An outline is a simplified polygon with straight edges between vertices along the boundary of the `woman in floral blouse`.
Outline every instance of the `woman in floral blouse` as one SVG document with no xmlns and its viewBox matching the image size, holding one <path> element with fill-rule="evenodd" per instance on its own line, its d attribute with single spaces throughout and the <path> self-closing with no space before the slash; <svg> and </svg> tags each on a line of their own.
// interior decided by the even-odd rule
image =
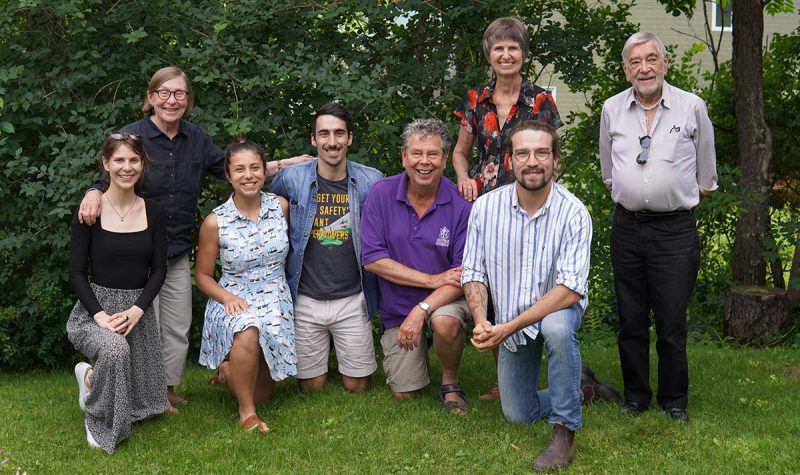
<svg viewBox="0 0 800 475">
<path fill-rule="evenodd" d="M 459 192 L 466 199 L 472 201 L 480 195 L 497 187 L 513 182 L 514 178 L 511 169 L 510 156 L 505 148 L 511 128 L 524 120 L 536 120 L 548 123 L 557 128 L 562 125 L 553 97 L 542 88 L 534 84 L 524 77 L 521 72 L 529 51 L 529 41 L 526 25 L 517 17 L 505 17 L 494 20 L 485 31 L 483 38 L 483 51 L 494 72 L 490 82 L 468 91 L 455 112 L 460 119 L 461 126 L 453 154 L 453 163 L 457 176 Z M 477 136 L 477 157 L 470 166 L 469 159 L 471 148 Z"/>
</svg>

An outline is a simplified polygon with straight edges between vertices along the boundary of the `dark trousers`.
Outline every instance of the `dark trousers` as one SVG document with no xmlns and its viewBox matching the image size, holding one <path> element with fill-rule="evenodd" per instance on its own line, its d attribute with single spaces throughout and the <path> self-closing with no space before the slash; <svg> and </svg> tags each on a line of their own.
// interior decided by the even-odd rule
<svg viewBox="0 0 800 475">
<path fill-rule="evenodd" d="M 650 310 L 653 311 L 656 326 L 658 363 L 658 384 L 657 401 L 663 407 L 686 408 L 688 397 L 688 363 L 686 353 L 687 326 L 686 311 L 696 280 L 700 258 L 700 251 L 693 212 L 680 215 L 635 215 L 617 206 L 611 233 L 611 253 L 617 304 L 620 323 L 618 345 L 624 384 L 625 401 L 648 405 L 653 397 L 649 379 Z"/>
</svg>

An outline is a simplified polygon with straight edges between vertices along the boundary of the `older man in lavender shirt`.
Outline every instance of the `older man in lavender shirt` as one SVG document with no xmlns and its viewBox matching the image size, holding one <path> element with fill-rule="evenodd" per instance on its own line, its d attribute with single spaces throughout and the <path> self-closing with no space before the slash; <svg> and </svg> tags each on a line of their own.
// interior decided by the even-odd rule
<svg viewBox="0 0 800 475">
<path fill-rule="evenodd" d="M 676 421 L 688 422 L 689 369 L 686 350 L 687 332 L 686 310 L 693 291 L 700 263 L 700 247 L 693 213 L 702 196 L 710 196 L 717 187 L 716 159 L 714 145 L 714 130 L 704 102 L 695 95 L 672 86 L 664 80 L 669 64 L 669 57 L 661 40 L 651 33 L 639 32 L 629 37 L 622 50 L 622 68 L 631 87 L 605 101 L 600 122 L 599 151 L 603 180 L 616 204 L 611 233 L 611 256 L 619 320 L 618 344 L 624 387 L 623 415 L 637 416 L 649 408 L 653 395 L 650 379 L 650 312 L 655 320 L 658 385 L 656 401 Z"/>
<path fill-rule="evenodd" d="M 380 313 L 384 332 L 381 341 L 384 351 L 384 370 L 393 396 L 402 399 L 410 397 L 430 382 L 427 371 L 427 342 L 422 330 L 427 322 L 433 334 L 433 345 L 442 368 L 440 393 L 446 412 L 464 414 L 468 403 L 457 379 L 464 346 L 465 324 L 472 320 L 460 286 L 461 263 L 470 209 L 470 204 L 459 195 L 456 185 L 443 175 L 450 146 L 450 136 L 444 124 L 435 118 L 413 121 L 403 131 L 402 161 L 406 172 L 378 181 L 370 191 L 362 213 L 362 262 L 365 269 L 377 275 L 381 296 Z"/>
</svg>

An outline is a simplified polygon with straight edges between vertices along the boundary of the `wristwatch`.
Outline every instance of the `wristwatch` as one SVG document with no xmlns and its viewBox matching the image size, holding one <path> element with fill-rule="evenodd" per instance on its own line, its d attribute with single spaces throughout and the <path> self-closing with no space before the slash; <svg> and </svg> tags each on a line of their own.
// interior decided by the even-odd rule
<svg viewBox="0 0 800 475">
<path fill-rule="evenodd" d="M 417 305 L 427 314 L 425 315 L 430 315 L 430 311 L 431 307 L 428 303 L 423 301 L 424 302 L 421 302 Z"/>
</svg>

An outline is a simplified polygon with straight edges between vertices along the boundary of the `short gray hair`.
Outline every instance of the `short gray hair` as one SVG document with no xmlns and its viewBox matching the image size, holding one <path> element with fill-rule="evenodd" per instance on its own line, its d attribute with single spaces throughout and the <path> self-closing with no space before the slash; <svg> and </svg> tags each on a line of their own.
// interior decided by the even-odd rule
<svg viewBox="0 0 800 475">
<path fill-rule="evenodd" d="M 444 123 L 438 119 L 433 118 L 427 119 L 416 119 L 405 127 L 402 136 L 403 147 L 408 148 L 409 138 L 413 135 L 420 135 L 423 139 L 430 136 L 437 136 L 441 139 L 443 151 L 445 155 L 449 154 L 451 139 L 450 133 Z"/>
<path fill-rule="evenodd" d="M 523 62 L 527 59 L 529 52 L 529 36 L 524 22 L 519 17 L 501 17 L 493 21 L 487 28 L 484 33 L 482 44 L 485 57 L 488 61 L 491 48 L 497 41 L 508 40 L 516 42 L 522 50 L 523 54 Z"/>
<path fill-rule="evenodd" d="M 628 58 L 628 54 L 631 48 L 643 44 L 653 41 L 656 43 L 656 47 L 661 59 L 665 58 L 667 54 L 665 46 L 661 40 L 654 34 L 647 32 L 637 32 L 630 36 L 625 43 L 622 52 L 622 61 L 627 64 Z"/>
</svg>

